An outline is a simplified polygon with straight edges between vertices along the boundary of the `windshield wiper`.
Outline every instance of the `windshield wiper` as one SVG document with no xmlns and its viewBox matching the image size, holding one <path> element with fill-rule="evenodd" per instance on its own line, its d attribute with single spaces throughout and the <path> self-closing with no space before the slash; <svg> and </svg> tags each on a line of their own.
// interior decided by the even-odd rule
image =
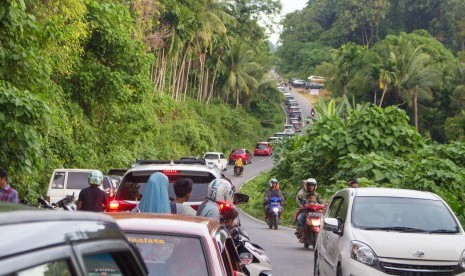
<svg viewBox="0 0 465 276">
<path fill-rule="evenodd" d="M 367 230 L 380 230 L 391 231 L 410 232 L 430 232 L 422 229 L 421 229 L 409 227 L 396 226 L 394 227 L 362 227 L 362 229 Z"/>
<path fill-rule="evenodd" d="M 444 229 L 439 229 L 430 231 L 428 232 L 432 233 L 458 233 L 458 230 Z"/>
</svg>

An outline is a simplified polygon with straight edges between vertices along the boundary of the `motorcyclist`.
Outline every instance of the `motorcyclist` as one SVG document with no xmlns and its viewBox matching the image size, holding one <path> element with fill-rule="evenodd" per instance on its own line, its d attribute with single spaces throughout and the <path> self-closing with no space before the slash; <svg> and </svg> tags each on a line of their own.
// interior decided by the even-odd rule
<svg viewBox="0 0 465 276">
<path fill-rule="evenodd" d="M 244 164 L 243 163 L 242 158 L 238 158 L 237 160 L 236 158 L 234 169 L 235 170 L 236 170 L 237 166 L 240 170 L 241 175 L 243 172 L 243 168 Z"/>
<path fill-rule="evenodd" d="M 206 201 L 202 202 L 197 211 L 197 216 L 208 217 L 217 219 L 219 223 L 221 219 L 221 215 L 220 211 L 219 204 L 233 204 L 234 194 L 232 186 L 230 182 L 225 179 L 215 179 L 211 181 L 208 187 Z"/>
<path fill-rule="evenodd" d="M 317 186 L 317 182 L 314 178 L 310 178 L 305 181 L 305 183 L 307 192 L 306 195 L 306 200 L 304 204 L 303 205 L 310 203 L 310 199 L 314 198 L 314 199 L 317 203 L 322 204 L 323 202 L 320 197 L 320 195 L 316 192 Z M 298 206 L 300 207 L 295 216 L 297 217 L 296 222 L 297 220 L 297 229 L 295 234 L 300 238 L 302 236 L 300 232 L 304 229 L 303 228 L 305 221 L 305 212 L 303 212 L 300 208 L 302 207 Z"/>
<path fill-rule="evenodd" d="M 268 218 L 269 213 L 268 206 L 269 199 L 272 197 L 279 197 L 281 200 L 281 205 L 284 205 L 284 199 L 281 191 L 279 187 L 279 182 L 277 179 L 273 178 L 269 181 L 269 189 L 266 190 L 264 194 L 264 204 L 265 220 L 269 219 Z"/>
</svg>

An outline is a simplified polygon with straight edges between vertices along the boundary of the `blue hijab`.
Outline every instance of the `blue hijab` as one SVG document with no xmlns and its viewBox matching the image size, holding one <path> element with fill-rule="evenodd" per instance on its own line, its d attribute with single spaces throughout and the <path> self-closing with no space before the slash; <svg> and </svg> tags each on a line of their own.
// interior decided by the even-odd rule
<svg viewBox="0 0 465 276">
<path fill-rule="evenodd" d="M 168 189 L 169 185 L 169 181 L 167 176 L 160 172 L 156 172 L 151 175 L 143 190 L 142 194 L 142 198 L 138 206 L 141 212 L 160 213 L 171 213 L 169 197 Z"/>
</svg>

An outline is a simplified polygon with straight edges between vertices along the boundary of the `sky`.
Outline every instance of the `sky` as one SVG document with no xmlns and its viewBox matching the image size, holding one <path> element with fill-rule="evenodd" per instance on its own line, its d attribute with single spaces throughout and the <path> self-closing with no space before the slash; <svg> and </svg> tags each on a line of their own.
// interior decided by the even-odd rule
<svg viewBox="0 0 465 276">
<path fill-rule="evenodd" d="M 281 0 L 282 6 L 281 18 L 282 16 L 283 18 L 285 14 L 292 12 L 296 10 L 300 10 L 304 8 L 305 7 L 308 0 Z M 277 33 L 276 31 L 275 33 L 270 35 L 270 40 L 275 44 L 276 44 L 279 38 L 279 29 Z"/>
</svg>

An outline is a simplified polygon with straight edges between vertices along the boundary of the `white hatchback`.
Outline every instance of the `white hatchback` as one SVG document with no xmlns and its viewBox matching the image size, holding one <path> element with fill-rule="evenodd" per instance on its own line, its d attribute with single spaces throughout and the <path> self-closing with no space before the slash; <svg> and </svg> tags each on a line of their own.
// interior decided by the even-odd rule
<svg viewBox="0 0 465 276">
<path fill-rule="evenodd" d="M 460 223 L 448 205 L 438 196 L 432 193 L 410 190 L 378 188 L 343 189 L 334 195 L 325 216 L 315 249 L 315 262 L 314 275 L 465 275 L 465 233 Z"/>
<path fill-rule="evenodd" d="M 212 165 L 213 165 L 217 166 L 220 170 L 221 171 L 225 171 L 227 168 L 228 160 L 224 154 L 220 152 L 208 152 L 204 154 L 203 159 L 204 159 L 207 166 Z"/>
<path fill-rule="evenodd" d="M 293 125 L 291 124 L 287 124 L 289 125 L 285 125 L 284 128 L 284 133 L 287 135 L 295 135 L 295 129 Z"/>
</svg>

